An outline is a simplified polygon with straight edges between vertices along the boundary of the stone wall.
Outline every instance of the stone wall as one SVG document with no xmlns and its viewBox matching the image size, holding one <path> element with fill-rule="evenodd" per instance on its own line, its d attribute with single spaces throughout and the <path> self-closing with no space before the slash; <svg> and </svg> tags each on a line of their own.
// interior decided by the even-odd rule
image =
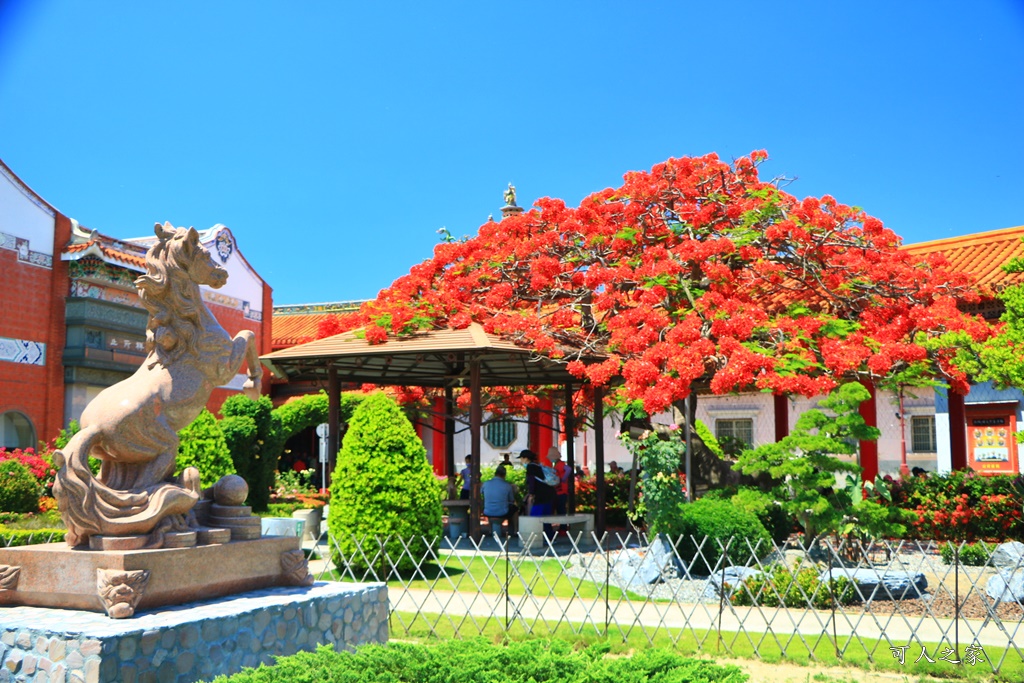
<svg viewBox="0 0 1024 683">
<path fill-rule="evenodd" d="M 339 651 L 367 643 L 382 643 L 388 640 L 388 598 L 385 584 L 345 584 L 320 581 L 309 588 L 270 588 L 212 601 L 141 613 L 132 619 L 116 620 L 91 612 L 26 607 L 0 608 L 0 683 L 190 683 L 273 662 L 273 657 L 314 650 L 318 644 L 329 644 Z"/>
</svg>

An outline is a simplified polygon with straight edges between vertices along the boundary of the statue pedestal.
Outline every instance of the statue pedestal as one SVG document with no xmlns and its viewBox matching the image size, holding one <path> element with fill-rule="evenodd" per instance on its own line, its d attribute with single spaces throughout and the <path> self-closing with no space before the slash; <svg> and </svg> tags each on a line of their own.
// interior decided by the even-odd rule
<svg viewBox="0 0 1024 683">
<path fill-rule="evenodd" d="M 340 652 L 367 643 L 388 642 L 388 605 L 386 584 L 376 583 L 362 584 L 319 582 L 307 587 L 268 588 L 208 601 L 150 611 L 129 620 L 114 620 L 93 612 L 20 606 L 3 609 L 3 628 L 0 632 L 0 671 L 2 680 L 39 680 L 71 682 L 124 683 L 147 681 L 205 681 L 263 663 L 271 664 L 276 656 L 315 650 L 318 644 L 330 645 Z"/>
<path fill-rule="evenodd" d="M 153 550 L 107 550 L 73 549 L 62 543 L 0 549 L 0 605 L 21 605 L 106 612 L 113 618 L 131 617 L 136 612 L 162 606 L 183 604 L 272 586 L 309 585 L 312 581 L 297 537 L 267 537 L 259 539 L 185 548 L 165 548 Z"/>
</svg>

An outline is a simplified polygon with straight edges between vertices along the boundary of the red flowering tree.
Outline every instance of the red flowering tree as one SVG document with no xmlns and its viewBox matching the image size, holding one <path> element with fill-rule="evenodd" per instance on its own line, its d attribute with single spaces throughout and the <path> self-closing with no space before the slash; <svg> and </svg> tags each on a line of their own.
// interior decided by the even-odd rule
<svg viewBox="0 0 1024 683">
<path fill-rule="evenodd" d="M 422 328 L 482 324 L 486 329 L 565 362 L 572 373 L 596 385 L 616 384 L 618 401 L 640 401 L 648 415 L 668 409 L 696 389 L 716 393 L 750 390 L 816 395 L 827 394 L 842 379 L 855 377 L 884 382 L 907 373 L 929 375 L 950 383 L 955 391 L 966 392 L 968 379 L 957 363 L 957 350 L 990 334 L 985 321 L 959 311 L 957 303 L 976 299 L 969 276 L 953 270 L 940 254 L 922 261 L 899 249 L 900 238 L 876 219 L 829 196 L 799 200 L 757 174 L 766 152 L 756 152 L 728 164 L 716 156 L 670 159 L 647 172 L 628 172 L 621 187 L 595 192 L 574 208 L 557 199 L 540 199 L 531 211 L 484 224 L 474 238 L 438 244 L 433 257 L 413 268 L 345 324 L 367 326 L 367 339 L 375 343 Z M 585 365 L 582 358 L 604 354 L 605 362 Z"/>
</svg>

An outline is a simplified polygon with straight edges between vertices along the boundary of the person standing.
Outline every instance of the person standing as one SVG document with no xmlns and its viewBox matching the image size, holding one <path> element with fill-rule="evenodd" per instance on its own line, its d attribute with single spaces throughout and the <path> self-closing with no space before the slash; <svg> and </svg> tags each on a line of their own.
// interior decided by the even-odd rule
<svg viewBox="0 0 1024 683">
<path fill-rule="evenodd" d="M 460 476 L 462 483 L 460 493 L 460 500 L 469 500 L 471 489 L 471 455 L 467 455 L 465 458 L 465 467 L 460 472 Z"/>
<path fill-rule="evenodd" d="M 566 464 L 561 458 L 561 454 L 557 447 L 552 446 L 549 450 L 548 457 L 551 462 L 559 478 L 559 485 L 555 487 L 554 514 L 563 515 L 567 514 L 568 486 L 569 470 Z"/>
<path fill-rule="evenodd" d="M 545 483 L 543 471 L 539 463 L 537 454 L 528 449 L 524 449 L 519 456 L 520 463 L 525 466 L 526 478 L 526 499 L 525 510 L 527 515 L 535 517 L 552 514 L 555 495 L 554 488 Z"/>
<path fill-rule="evenodd" d="M 484 482 L 481 487 L 483 499 L 483 514 L 492 522 L 492 530 L 495 520 L 500 524 L 503 520 L 508 520 L 510 535 L 514 526 L 512 517 L 515 510 L 515 494 L 513 486 L 506 481 L 506 469 L 504 465 L 498 465 L 494 477 Z"/>
</svg>

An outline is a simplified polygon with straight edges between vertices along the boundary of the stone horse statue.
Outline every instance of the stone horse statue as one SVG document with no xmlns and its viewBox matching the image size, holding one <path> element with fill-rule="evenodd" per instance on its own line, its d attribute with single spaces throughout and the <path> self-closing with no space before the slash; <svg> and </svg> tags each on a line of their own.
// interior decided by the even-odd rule
<svg viewBox="0 0 1024 683">
<path fill-rule="evenodd" d="M 243 389 L 250 398 L 258 398 L 262 373 L 253 331 L 245 330 L 231 338 L 203 303 L 199 286 L 222 287 L 228 274 L 199 242 L 195 228 L 176 228 L 167 223 L 154 226 L 158 241 L 146 252 L 146 273 L 135 281 L 142 302 L 149 313 L 145 346 L 148 355 L 140 368 L 130 377 L 102 391 L 85 409 L 80 419 L 81 429 L 54 458 L 58 471 L 53 491 L 68 531 L 65 539 L 70 547 L 88 543 L 91 536 L 146 536 L 144 548 L 164 547 L 164 534 L 196 527 L 192 508 L 200 497 L 198 475 L 193 468 L 180 481 L 173 478 L 179 441 L 177 432 L 194 420 L 204 407 L 213 389 L 232 380 L 245 360 L 249 375 Z M 103 461 L 98 477 L 92 474 L 87 459 L 91 456 Z"/>
</svg>

